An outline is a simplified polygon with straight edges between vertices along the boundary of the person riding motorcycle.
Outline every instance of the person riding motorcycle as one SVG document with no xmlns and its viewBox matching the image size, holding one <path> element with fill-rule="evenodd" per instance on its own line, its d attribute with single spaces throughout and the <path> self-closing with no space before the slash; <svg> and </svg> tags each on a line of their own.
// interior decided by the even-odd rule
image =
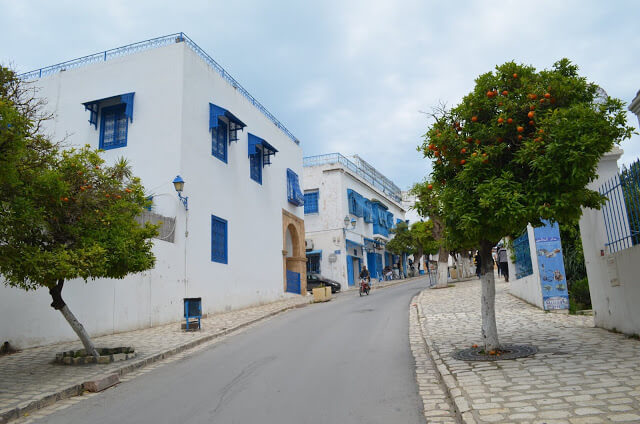
<svg viewBox="0 0 640 424">
<path fill-rule="evenodd" d="M 366 266 L 363 266 L 359 276 L 361 280 L 364 280 L 367 286 L 370 288 L 370 274 Z"/>
</svg>

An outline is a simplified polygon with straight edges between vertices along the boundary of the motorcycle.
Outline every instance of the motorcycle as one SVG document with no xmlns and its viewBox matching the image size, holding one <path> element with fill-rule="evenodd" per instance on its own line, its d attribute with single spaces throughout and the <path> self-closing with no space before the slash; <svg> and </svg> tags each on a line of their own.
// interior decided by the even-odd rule
<svg viewBox="0 0 640 424">
<path fill-rule="evenodd" d="M 369 283 L 368 280 L 363 278 L 363 279 L 360 280 L 359 291 L 359 295 L 361 296 L 364 294 L 368 295 L 370 291 L 370 287 L 371 288 Z"/>
</svg>

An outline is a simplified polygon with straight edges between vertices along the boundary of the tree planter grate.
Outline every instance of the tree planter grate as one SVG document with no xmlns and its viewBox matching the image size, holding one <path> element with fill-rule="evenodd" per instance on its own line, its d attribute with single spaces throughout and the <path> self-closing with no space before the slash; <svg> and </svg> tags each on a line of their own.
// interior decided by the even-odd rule
<svg viewBox="0 0 640 424">
<path fill-rule="evenodd" d="M 66 351 L 61 353 L 56 354 L 56 357 L 54 363 L 65 365 L 106 364 L 131 359 L 136 357 L 136 353 L 134 347 L 117 347 L 115 348 L 96 348 L 99 354 L 98 358 L 88 355 L 84 349 Z"/>
<path fill-rule="evenodd" d="M 491 355 L 485 352 L 483 347 L 470 348 L 457 351 L 452 353 L 451 356 L 455 359 L 463 361 L 491 361 L 508 360 L 526 357 L 533 355 L 539 351 L 535 346 L 521 345 L 508 345 L 502 345 L 497 354 Z"/>
</svg>

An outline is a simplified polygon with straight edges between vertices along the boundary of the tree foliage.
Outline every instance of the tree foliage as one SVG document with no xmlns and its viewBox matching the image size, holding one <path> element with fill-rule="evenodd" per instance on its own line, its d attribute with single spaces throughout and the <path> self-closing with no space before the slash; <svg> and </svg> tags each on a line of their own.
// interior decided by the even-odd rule
<svg viewBox="0 0 640 424">
<path fill-rule="evenodd" d="M 494 245 L 504 236 L 521 230 L 528 222 L 539 226 L 542 219 L 574 221 L 581 215 L 581 207 L 600 208 L 604 199 L 600 194 L 585 187 L 596 176 L 595 172 L 600 157 L 618 143 L 631 135 L 632 129 L 626 125 L 625 105 L 619 100 L 604 96 L 602 89 L 578 75 L 578 67 L 563 58 L 550 69 L 538 72 L 532 67 L 509 62 L 496 67 L 496 71 L 483 74 L 477 78 L 475 88 L 454 109 L 437 111 L 435 123 L 428 130 L 421 148 L 425 156 L 434 160 L 431 184 L 438 189 L 450 238 L 464 243 L 486 241 Z"/>
<path fill-rule="evenodd" d="M 44 102 L 35 98 L 35 91 L 19 80 L 11 70 L 0 67 L 0 273 L 6 285 L 31 290 L 43 287 L 48 288 L 53 300 L 52 307 L 61 311 L 73 327 L 77 322 L 64 303 L 61 293 L 64 281 L 72 279 L 118 278 L 153 267 L 155 260 L 150 239 L 157 233 L 156 225 L 140 225 L 136 219 L 148 203 L 140 180 L 134 177 L 126 161 L 122 159 L 110 166 L 105 165 L 99 151 L 89 148 L 63 150 L 42 133 L 42 123 L 51 117 L 42 111 Z M 74 330 L 82 329 L 78 322 Z"/>
</svg>

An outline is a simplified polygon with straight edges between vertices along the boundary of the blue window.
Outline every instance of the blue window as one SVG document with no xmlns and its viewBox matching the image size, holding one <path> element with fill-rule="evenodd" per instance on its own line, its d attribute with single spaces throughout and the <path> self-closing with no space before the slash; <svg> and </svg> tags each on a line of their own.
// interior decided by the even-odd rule
<svg viewBox="0 0 640 424">
<path fill-rule="evenodd" d="M 307 272 L 315 274 L 319 274 L 320 272 L 321 258 L 321 253 L 307 253 Z"/>
<path fill-rule="evenodd" d="M 125 114 L 126 104 L 120 104 L 114 106 L 106 107 L 102 109 L 100 132 L 100 137 L 99 148 L 105 150 L 127 146 L 128 116 Z"/>
<path fill-rule="evenodd" d="M 212 262 L 216 262 L 226 264 L 228 263 L 228 259 L 227 255 L 228 251 L 227 247 L 228 243 L 227 236 L 227 221 L 213 215 L 211 217 L 211 258 Z"/>
<path fill-rule="evenodd" d="M 212 155 L 224 162 L 227 163 L 227 153 L 228 137 L 227 124 L 221 121 L 219 121 L 217 126 L 211 128 L 212 138 Z"/>
<path fill-rule="evenodd" d="M 249 155 L 250 167 L 250 178 L 262 185 L 262 167 L 263 169 L 262 161 L 262 157 L 263 157 L 261 149 L 255 149 L 258 151 L 254 154 Z"/>
<path fill-rule="evenodd" d="M 304 198 L 303 194 L 300 189 L 299 183 L 298 176 L 292 169 L 287 168 L 287 194 L 288 202 L 293 204 L 297 206 L 302 206 L 304 203 Z"/>
<path fill-rule="evenodd" d="M 319 194 L 319 190 L 304 193 L 304 214 L 318 213 L 319 211 L 318 206 Z"/>
</svg>

